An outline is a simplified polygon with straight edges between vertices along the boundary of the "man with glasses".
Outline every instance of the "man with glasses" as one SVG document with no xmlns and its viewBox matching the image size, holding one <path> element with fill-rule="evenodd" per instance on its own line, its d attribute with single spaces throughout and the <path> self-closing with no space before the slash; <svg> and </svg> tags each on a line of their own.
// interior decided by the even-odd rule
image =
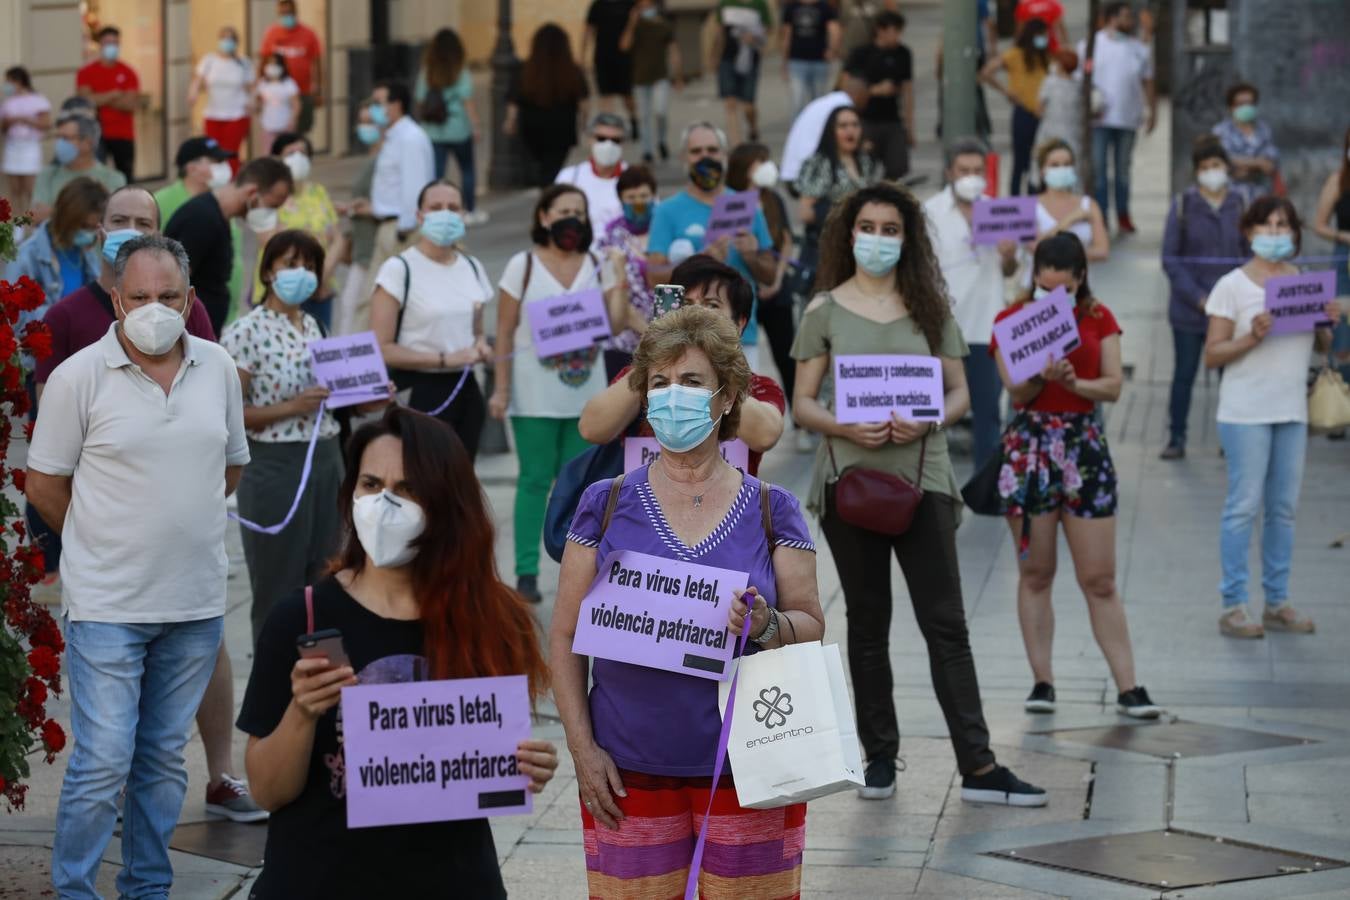
<svg viewBox="0 0 1350 900">
<path fill-rule="evenodd" d="M 623 158 L 623 145 L 626 133 L 624 122 L 617 114 L 601 112 L 592 119 L 590 131 L 592 142 L 589 158 L 584 161 L 560 170 L 555 182 L 575 185 L 583 192 L 587 200 L 589 217 L 596 237 L 595 247 L 604 236 L 606 226 L 622 214 L 622 205 L 619 199 L 617 187 L 618 177 L 627 168 Z"/>
</svg>

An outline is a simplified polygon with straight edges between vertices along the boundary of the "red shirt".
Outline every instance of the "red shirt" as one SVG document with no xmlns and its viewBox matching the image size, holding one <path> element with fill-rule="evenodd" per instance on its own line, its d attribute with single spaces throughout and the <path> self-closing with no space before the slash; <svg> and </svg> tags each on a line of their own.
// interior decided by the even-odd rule
<svg viewBox="0 0 1350 900">
<path fill-rule="evenodd" d="M 1079 347 L 1069 354 L 1068 358 L 1078 378 L 1091 381 L 1101 376 L 1101 343 L 1106 338 L 1123 332 L 1109 308 L 1099 302 L 1088 312 L 1084 312 L 1080 306 L 1076 311 L 1080 342 Z M 1016 408 L 1048 413 L 1092 413 L 1095 403 L 1072 392 L 1057 382 L 1046 383 L 1031 404 Z M 1024 306 L 1027 301 L 1021 301 L 1006 308 L 997 314 L 995 321 L 1000 321 Z M 997 352 L 997 341 L 991 337 L 989 349 L 991 355 Z"/>
<path fill-rule="evenodd" d="M 772 379 L 752 372 L 749 390 L 750 396 L 754 399 L 771 404 L 782 414 L 786 408 L 786 401 L 783 389 Z M 751 450 L 748 455 L 749 475 L 757 476 L 763 453 Z M 638 435 L 644 437 L 653 437 L 654 433 L 645 416 L 640 413 Z M 616 383 L 626 378 L 632 369 L 631 365 L 621 370 L 611 384 Z"/>
<path fill-rule="evenodd" d="M 288 29 L 279 23 L 274 23 L 266 30 L 261 44 L 259 66 L 265 66 L 268 57 L 275 53 L 284 57 L 289 75 L 297 84 L 301 93 L 306 95 L 314 93 L 312 82 L 312 67 L 321 57 L 321 44 L 315 32 L 299 22 L 293 29 Z"/>
<path fill-rule="evenodd" d="M 96 281 L 71 293 L 51 307 L 45 314 L 43 320 L 51 331 L 52 351 L 48 357 L 37 362 L 34 375 L 36 383 L 44 384 L 59 365 L 77 352 L 95 343 L 106 334 L 115 318 L 111 298 Z M 216 338 L 206 309 L 198 298 L 189 314 L 185 329 L 191 335 L 214 342 Z"/>
<path fill-rule="evenodd" d="M 110 65 L 101 60 L 95 60 L 79 69 L 76 80 L 77 88 L 87 87 L 90 91 L 96 94 L 112 91 L 139 91 L 139 81 L 134 69 L 119 60 Z M 120 140 L 134 140 L 134 113 L 107 105 L 99 105 L 98 110 L 102 136 L 107 139 Z"/>
<path fill-rule="evenodd" d="M 1059 0 L 1020 0 L 1015 8 L 1014 17 L 1019 26 L 1031 19 L 1037 18 L 1045 22 L 1049 32 L 1049 52 L 1054 53 L 1059 49 L 1055 26 L 1062 18 L 1065 13 Z"/>
</svg>

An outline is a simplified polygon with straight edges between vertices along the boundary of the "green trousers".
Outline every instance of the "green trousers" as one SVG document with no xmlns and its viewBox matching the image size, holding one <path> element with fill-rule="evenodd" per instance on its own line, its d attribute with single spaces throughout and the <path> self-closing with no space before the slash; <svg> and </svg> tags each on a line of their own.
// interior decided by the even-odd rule
<svg viewBox="0 0 1350 900">
<path fill-rule="evenodd" d="M 578 428 L 579 418 L 551 418 L 512 416 L 511 421 L 519 464 L 519 474 L 514 509 L 515 570 L 517 575 L 538 575 L 542 532 L 549 493 L 562 465 L 592 446 L 581 437 Z"/>
</svg>

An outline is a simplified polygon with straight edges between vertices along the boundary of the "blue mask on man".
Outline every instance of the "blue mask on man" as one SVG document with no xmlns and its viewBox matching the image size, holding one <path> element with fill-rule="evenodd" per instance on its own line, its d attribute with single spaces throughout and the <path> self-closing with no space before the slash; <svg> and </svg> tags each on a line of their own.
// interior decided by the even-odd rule
<svg viewBox="0 0 1350 900">
<path fill-rule="evenodd" d="M 711 416 L 711 401 L 716 392 L 705 389 L 678 385 L 648 391 L 647 419 L 659 444 L 666 450 L 679 453 L 691 450 L 703 443 L 713 431 L 721 417 L 714 421 Z"/>
<path fill-rule="evenodd" d="M 357 127 L 357 136 L 361 143 L 367 146 L 371 146 L 380 140 L 381 134 L 381 130 L 377 125 L 370 123 L 360 123 Z"/>
<path fill-rule="evenodd" d="M 370 116 L 374 124 L 382 128 L 388 124 L 388 114 L 387 107 L 382 103 L 372 103 L 368 108 Z"/>
<path fill-rule="evenodd" d="M 108 233 L 105 237 L 102 249 L 103 258 L 111 265 L 115 262 L 119 250 L 127 241 L 142 237 L 142 233 L 134 229 L 119 229 Z"/>
<path fill-rule="evenodd" d="M 55 142 L 54 147 L 54 155 L 57 162 L 61 165 L 68 165 L 76 159 L 79 155 L 79 148 L 74 142 L 62 137 L 58 137 Z"/>
</svg>

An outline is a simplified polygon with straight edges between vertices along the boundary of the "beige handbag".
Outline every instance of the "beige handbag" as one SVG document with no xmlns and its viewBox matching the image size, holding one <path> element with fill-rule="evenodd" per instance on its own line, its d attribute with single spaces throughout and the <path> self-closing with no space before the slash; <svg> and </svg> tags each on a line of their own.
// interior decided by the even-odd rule
<svg viewBox="0 0 1350 900">
<path fill-rule="evenodd" d="M 1335 430 L 1350 426 L 1350 388 L 1335 368 L 1328 366 L 1322 369 L 1315 380 L 1309 395 L 1309 427 L 1321 430 Z"/>
</svg>

